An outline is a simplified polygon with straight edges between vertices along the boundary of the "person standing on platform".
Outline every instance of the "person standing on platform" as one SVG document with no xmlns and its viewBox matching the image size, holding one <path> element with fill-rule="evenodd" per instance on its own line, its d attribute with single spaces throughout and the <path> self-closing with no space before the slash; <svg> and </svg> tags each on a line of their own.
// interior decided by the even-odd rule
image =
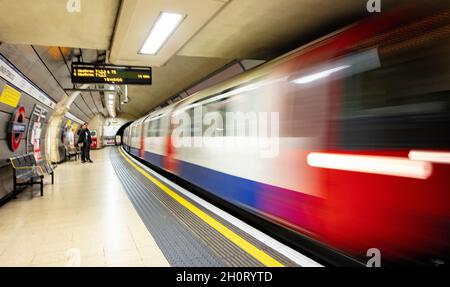
<svg viewBox="0 0 450 287">
<path fill-rule="evenodd" d="M 90 158 L 90 146 L 92 142 L 90 131 L 89 131 L 87 123 L 84 123 L 81 128 L 78 140 L 78 145 L 80 146 L 81 150 L 81 162 L 83 163 L 88 162 L 92 163 L 93 162 Z"/>
</svg>

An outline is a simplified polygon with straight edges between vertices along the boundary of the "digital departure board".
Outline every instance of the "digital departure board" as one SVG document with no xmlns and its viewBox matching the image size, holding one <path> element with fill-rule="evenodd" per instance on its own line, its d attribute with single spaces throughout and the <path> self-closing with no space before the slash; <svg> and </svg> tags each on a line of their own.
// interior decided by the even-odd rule
<svg viewBox="0 0 450 287">
<path fill-rule="evenodd" d="M 72 83 L 92 83 L 115 84 L 145 85 L 152 85 L 152 71 L 151 67 L 140 67 L 120 66 L 105 64 L 79 63 L 72 63 L 72 75 L 71 73 Z"/>
</svg>

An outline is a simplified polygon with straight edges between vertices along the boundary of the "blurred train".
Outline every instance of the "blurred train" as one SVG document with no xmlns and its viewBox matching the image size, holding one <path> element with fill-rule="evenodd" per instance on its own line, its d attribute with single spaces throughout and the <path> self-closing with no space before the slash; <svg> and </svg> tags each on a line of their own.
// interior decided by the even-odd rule
<svg viewBox="0 0 450 287">
<path fill-rule="evenodd" d="M 176 103 L 153 112 L 136 121 L 124 131 L 124 148 L 132 154 L 193 184 L 234 205 L 361 261 L 367 260 L 366 251 L 375 247 L 381 252 L 381 260 L 403 262 L 448 263 L 450 246 L 450 12 L 448 5 L 439 6 L 440 1 L 433 1 L 421 6 L 405 6 L 368 18 L 224 82 L 196 93 Z M 204 114 L 211 113 L 225 117 L 234 113 L 276 114 L 278 126 L 271 126 L 268 133 L 251 133 L 246 127 L 243 134 L 231 133 L 228 120 L 217 126 L 205 118 L 191 120 L 188 124 L 180 120 L 181 114 L 192 116 L 200 109 Z M 255 144 L 255 139 L 269 139 L 272 131 L 277 131 L 275 153 L 271 156 L 261 155 L 261 145 Z M 244 145 L 226 145 L 238 137 Z M 210 140 L 210 144 L 196 144 L 197 138 Z M 179 144 L 180 138 L 193 144 Z"/>
</svg>

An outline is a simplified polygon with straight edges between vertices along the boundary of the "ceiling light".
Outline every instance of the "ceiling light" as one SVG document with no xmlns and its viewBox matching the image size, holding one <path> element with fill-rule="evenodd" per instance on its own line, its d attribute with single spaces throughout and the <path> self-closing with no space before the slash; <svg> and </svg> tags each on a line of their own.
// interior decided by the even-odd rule
<svg viewBox="0 0 450 287">
<path fill-rule="evenodd" d="M 110 100 L 114 98 L 114 95 L 113 94 L 109 94 L 108 96 Z"/>
<path fill-rule="evenodd" d="M 114 90 L 115 89 L 114 86 L 110 86 L 109 88 L 110 90 Z"/>
<path fill-rule="evenodd" d="M 183 18 L 182 14 L 162 12 L 159 16 L 152 29 L 149 35 L 145 41 L 139 53 L 145 54 L 149 54 L 153 55 L 157 53 L 160 48 L 177 27 Z"/>
</svg>

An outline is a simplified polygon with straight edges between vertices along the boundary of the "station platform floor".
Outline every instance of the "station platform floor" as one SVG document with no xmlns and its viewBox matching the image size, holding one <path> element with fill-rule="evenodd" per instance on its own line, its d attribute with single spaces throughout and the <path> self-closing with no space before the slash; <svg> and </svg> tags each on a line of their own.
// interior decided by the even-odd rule
<svg viewBox="0 0 450 287">
<path fill-rule="evenodd" d="M 133 267 L 172 266 L 321 266 L 320 264 L 296 251 L 182 188 L 131 157 L 121 148 L 110 147 L 92 151 L 91 157 L 95 163 L 66 162 L 59 165 L 55 172 L 55 184 L 51 185 L 48 178 L 43 197 L 39 196 L 38 187 L 34 188 L 33 196 L 29 189 L 23 191 L 13 200 L 0 208 L 0 266 L 128 266 Z"/>
<path fill-rule="evenodd" d="M 17 199 L 12 200 L 0 208 L 0 266 L 71 266 L 75 265 L 88 266 L 170 266 L 135 210 L 115 173 L 110 161 L 110 149 L 106 148 L 101 150 L 93 150 L 91 157 L 94 162 L 90 164 L 77 161 L 64 162 L 55 169 L 55 182 L 52 186 L 47 178 L 43 197 L 39 197 L 38 186 L 34 188 L 33 199 L 28 188 L 19 194 Z"/>
</svg>

